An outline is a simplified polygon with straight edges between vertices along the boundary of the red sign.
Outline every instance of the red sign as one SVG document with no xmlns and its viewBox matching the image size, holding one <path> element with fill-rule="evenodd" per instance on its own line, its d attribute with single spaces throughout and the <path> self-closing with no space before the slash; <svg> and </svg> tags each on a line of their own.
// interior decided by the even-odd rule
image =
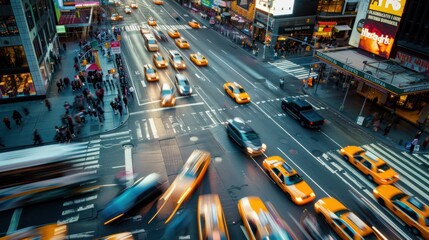
<svg viewBox="0 0 429 240">
<path fill-rule="evenodd" d="M 119 54 L 121 53 L 120 48 L 120 42 L 118 41 L 114 41 L 112 42 L 111 43 L 111 49 L 113 54 Z"/>
</svg>

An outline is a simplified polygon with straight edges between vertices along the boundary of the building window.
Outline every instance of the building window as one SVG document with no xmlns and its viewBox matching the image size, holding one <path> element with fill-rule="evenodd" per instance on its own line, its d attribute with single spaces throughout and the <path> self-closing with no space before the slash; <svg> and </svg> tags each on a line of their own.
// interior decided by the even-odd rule
<svg viewBox="0 0 429 240">
<path fill-rule="evenodd" d="M 16 26 L 16 21 L 14 17 L 15 16 L 0 16 L 0 36 L 10 36 L 17 35 L 19 34 L 17 24 Z"/>
<path fill-rule="evenodd" d="M 337 15 L 342 13 L 343 7 L 345 3 L 344 2 L 346 1 L 342 0 L 319 0 L 319 3 L 317 9 L 318 14 L 323 15 Z"/>
<path fill-rule="evenodd" d="M 32 10 L 35 22 L 37 23 L 39 21 L 40 17 L 37 6 L 35 5 L 38 3 L 34 3 L 32 6 Z"/>
<path fill-rule="evenodd" d="M 24 67 L 28 67 L 28 65 L 23 48 L 22 46 L 13 46 L 11 47 L 4 47 L 0 48 L 0 60 L 1 64 L 0 65 L 0 69 L 20 68 Z"/>
<path fill-rule="evenodd" d="M 0 5 L 11 5 L 10 0 L 0 0 Z"/>
<path fill-rule="evenodd" d="M 47 48 L 46 36 L 45 35 L 43 31 L 42 30 L 42 29 L 38 31 L 38 34 L 40 39 L 40 43 L 42 47 L 42 52 L 46 52 Z"/>
<path fill-rule="evenodd" d="M 36 36 L 33 40 L 33 47 L 34 47 L 37 59 L 40 60 L 42 53 L 42 52 L 39 42 L 39 38 L 37 37 Z"/>
<path fill-rule="evenodd" d="M 30 31 L 34 28 L 35 25 L 34 20 L 32 16 L 31 10 L 26 10 L 26 14 L 27 24 Z"/>
<path fill-rule="evenodd" d="M 18 97 L 23 96 L 36 95 L 36 93 L 33 81 L 30 73 L 20 73 L 22 74 L 0 75 L 0 93 L 2 96 L 2 98 L 7 98 Z"/>
</svg>

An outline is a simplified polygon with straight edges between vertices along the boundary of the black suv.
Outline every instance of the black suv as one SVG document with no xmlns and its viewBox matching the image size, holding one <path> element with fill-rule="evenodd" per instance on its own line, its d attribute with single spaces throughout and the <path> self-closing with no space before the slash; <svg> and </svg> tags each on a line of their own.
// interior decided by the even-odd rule
<svg viewBox="0 0 429 240">
<path fill-rule="evenodd" d="M 227 120 L 226 126 L 226 130 L 229 137 L 235 141 L 247 154 L 251 156 L 255 156 L 262 155 L 266 149 L 266 145 L 262 143 L 258 135 L 250 126 L 245 123 L 243 119 L 236 117 L 237 118 Z"/>
</svg>

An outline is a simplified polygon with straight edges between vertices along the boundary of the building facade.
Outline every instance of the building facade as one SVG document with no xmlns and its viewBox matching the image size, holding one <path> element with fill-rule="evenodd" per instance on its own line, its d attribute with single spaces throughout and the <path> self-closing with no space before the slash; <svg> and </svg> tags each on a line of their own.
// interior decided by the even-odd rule
<svg viewBox="0 0 429 240">
<path fill-rule="evenodd" d="M 37 98 L 43 98 L 46 94 L 47 87 L 52 78 L 52 74 L 57 63 L 57 58 L 59 54 L 59 43 L 56 31 L 53 7 L 51 1 L 45 0 L 2 0 L 0 3 L 0 17 L 2 20 L 0 26 L 0 56 L 3 60 L 0 66 L 0 103 L 32 99 Z"/>
</svg>

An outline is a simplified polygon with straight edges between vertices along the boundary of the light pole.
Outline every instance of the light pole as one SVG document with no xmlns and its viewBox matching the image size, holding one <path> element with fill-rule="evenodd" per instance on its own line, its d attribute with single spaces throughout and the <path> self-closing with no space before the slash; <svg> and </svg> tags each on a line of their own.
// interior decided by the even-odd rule
<svg viewBox="0 0 429 240">
<path fill-rule="evenodd" d="M 264 44 L 263 47 L 263 55 L 262 57 L 264 61 L 266 58 L 266 37 L 268 33 L 269 27 L 269 22 L 271 6 L 274 0 L 269 0 L 268 5 L 268 9 L 267 18 L 266 27 L 265 38 L 263 44 Z"/>
<path fill-rule="evenodd" d="M 347 89 L 343 100 L 341 105 L 339 109 L 339 111 L 343 111 L 345 102 L 346 100 L 347 95 L 348 95 L 349 90 L 351 83 L 350 85 L 350 80 L 347 84 Z"/>
</svg>

